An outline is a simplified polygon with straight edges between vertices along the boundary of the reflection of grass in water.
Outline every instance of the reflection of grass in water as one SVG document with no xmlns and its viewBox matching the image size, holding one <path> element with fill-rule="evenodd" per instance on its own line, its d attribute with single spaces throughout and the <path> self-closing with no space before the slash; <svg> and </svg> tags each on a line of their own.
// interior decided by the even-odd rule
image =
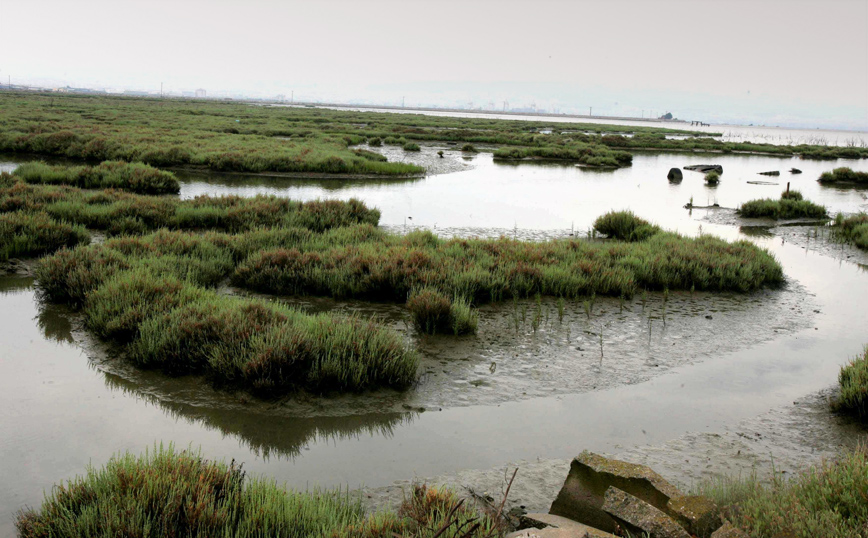
<svg viewBox="0 0 868 538">
<path fill-rule="evenodd" d="M 166 389 L 159 387 L 160 379 L 143 381 L 140 373 L 128 370 L 130 378 L 107 372 L 92 363 L 93 367 L 103 373 L 107 387 L 155 405 L 174 419 L 184 419 L 187 423 L 199 425 L 238 438 L 256 455 L 265 458 L 296 458 L 306 446 L 318 442 L 354 439 L 363 434 L 391 438 L 396 428 L 410 424 L 416 416 L 415 412 L 341 416 L 337 417 L 290 417 L 267 411 L 272 404 L 262 400 L 240 396 L 238 401 L 251 406 L 252 410 L 231 408 L 220 402 L 191 404 L 180 401 Z"/>
</svg>

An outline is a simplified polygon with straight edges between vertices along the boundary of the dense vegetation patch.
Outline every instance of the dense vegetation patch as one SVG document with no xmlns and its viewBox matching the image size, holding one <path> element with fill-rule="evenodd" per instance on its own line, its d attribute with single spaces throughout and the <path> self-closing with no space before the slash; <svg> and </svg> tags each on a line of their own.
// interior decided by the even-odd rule
<svg viewBox="0 0 868 538">
<path fill-rule="evenodd" d="M 0 175 L 0 212 L 25 211 L 39 211 L 56 220 L 85 226 L 90 229 L 103 230 L 110 235 L 140 234 L 162 228 L 178 229 L 239 231 L 278 226 L 298 227 L 321 231 L 337 227 L 362 223 L 377 224 L 380 216 L 379 210 L 367 208 L 360 200 L 339 201 L 335 200 L 300 202 L 274 196 L 259 195 L 254 197 L 224 196 L 219 197 L 201 196 L 186 201 L 173 197 L 131 194 L 117 190 L 91 191 L 62 186 L 28 185 L 16 180 L 16 176 Z"/>
<path fill-rule="evenodd" d="M 854 450 L 845 452 L 836 459 L 808 469 L 789 480 L 775 473 L 769 486 L 764 484 L 754 475 L 741 478 L 727 478 L 705 484 L 702 493 L 710 497 L 723 508 L 725 517 L 752 537 L 761 538 L 791 537 L 796 538 L 851 538 L 863 536 L 868 525 L 868 503 L 865 496 L 868 489 L 868 450 L 864 445 Z"/>
<path fill-rule="evenodd" d="M 782 268 L 769 253 L 748 242 L 731 243 L 712 237 L 687 238 L 668 233 L 658 233 L 645 240 L 631 243 L 596 243 L 578 240 L 561 240 L 539 243 L 515 241 L 504 238 L 498 240 L 460 239 L 443 240 L 427 232 L 415 232 L 403 237 L 388 235 L 371 235 L 369 239 L 351 244 L 325 244 L 318 241 L 300 242 L 293 246 L 256 252 L 240 265 L 232 277 L 235 284 L 252 289 L 277 294 L 309 294 L 339 297 L 354 297 L 403 302 L 413 290 L 431 286 L 450 296 L 466 297 L 475 304 L 537 294 L 559 297 L 575 297 L 592 294 L 630 297 L 638 290 L 688 289 L 719 291 L 729 290 L 748 291 L 783 282 Z"/>
<path fill-rule="evenodd" d="M 705 183 L 709 185 L 715 185 L 719 184 L 720 180 L 720 173 L 714 170 L 713 170 L 706 173 L 704 177 Z"/>
<path fill-rule="evenodd" d="M 833 223 L 833 229 L 838 236 L 844 240 L 851 242 L 859 248 L 868 250 L 868 214 L 861 213 L 845 218 L 840 212 L 836 217 Z"/>
<path fill-rule="evenodd" d="M 106 161 L 97 166 L 51 166 L 41 162 L 33 162 L 22 164 L 13 173 L 28 183 L 39 184 L 67 185 L 88 189 L 118 189 L 140 194 L 177 194 L 180 190 L 180 186 L 174 174 L 140 163 L 129 163 L 118 161 Z"/>
<path fill-rule="evenodd" d="M 612 167 L 630 166 L 632 162 L 632 155 L 623 151 L 612 150 L 606 146 L 581 143 L 574 143 L 568 145 L 553 147 L 515 147 L 501 148 L 492 153 L 495 159 L 511 160 L 528 159 L 559 160 L 567 160 L 591 166 Z"/>
<path fill-rule="evenodd" d="M 0 214 L 0 262 L 16 257 L 31 257 L 54 251 L 63 247 L 70 247 L 81 244 L 89 243 L 90 237 L 86 230 L 81 225 L 72 225 L 54 220 L 44 213 L 38 212 L 31 212 L 15 211 L 8 213 Z"/>
<path fill-rule="evenodd" d="M 455 297 L 451 298 L 433 288 L 424 288 L 412 292 L 407 302 L 407 306 L 411 313 L 415 324 L 420 330 L 429 334 L 445 333 L 464 334 L 472 334 L 476 332 L 478 323 L 477 314 L 471 307 L 470 301 L 462 297 Z"/>
<path fill-rule="evenodd" d="M 863 419 L 868 418 L 868 347 L 866 347 L 861 357 L 858 357 L 841 369 L 839 376 L 839 387 L 840 391 L 837 400 L 833 403 L 836 410 L 852 413 Z"/>
<path fill-rule="evenodd" d="M 767 199 L 759 199 L 746 202 L 739 209 L 740 216 L 747 218 L 753 218 L 766 217 L 774 219 L 813 218 L 819 219 L 828 217 L 827 211 L 825 207 L 803 199 L 801 193 L 792 190 L 783 194 L 779 200 Z"/>
<path fill-rule="evenodd" d="M 88 327 L 103 338 L 127 345 L 127 357 L 141 367 L 158 368 L 170 374 L 206 374 L 218 384 L 241 387 L 263 395 L 277 395 L 303 389 L 319 393 L 331 391 L 357 391 L 381 387 L 406 388 L 415 378 L 417 359 L 396 333 L 375 322 L 326 314 L 308 315 L 283 305 L 262 300 L 224 297 L 211 290 L 233 269 L 236 259 L 258 246 L 309 232 L 301 231 L 265 231 L 242 236 L 218 234 L 198 235 L 164 231 L 144 238 L 119 238 L 99 245 L 63 250 L 42 260 L 37 270 L 37 285 L 46 298 L 81 308 Z"/>
<path fill-rule="evenodd" d="M 839 167 L 830 172 L 826 172 L 822 173 L 818 180 L 821 184 L 848 183 L 863 184 L 868 185 L 868 172 L 862 172 L 854 171 L 848 167 Z"/>
<path fill-rule="evenodd" d="M 658 226 L 652 225 L 647 221 L 637 216 L 630 211 L 612 211 L 601 216 L 596 219 L 593 226 L 596 231 L 605 235 L 609 238 L 632 242 L 645 240 L 662 231 Z"/>
<path fill-rule="evenodd" d="M 493 538 L 504 533 L 492 516 L 466 506 L 450 491 L 417 486 L 397 511 L 365 516 L 360 500 L 339 492 L 319 491 L 296 492 L 277 486 L 273 480 L 248 477 L 239 465 L 204 460 L 200 454 L 161 445 L 139 457 L 128 454 L 115 456 L 102 468 L 88 468 L 86 475 L 58 485 L 47 495 L 39 510 L 28 509 L 17 514 L 16 527 L 21 538 L 46 538 L 54 536 L 69 538 L 132 536 L 141 538 L 235 536 L 243 537 L 272 536 L 303 538 L 380 538 L 384 537 Z"/>
</svg>

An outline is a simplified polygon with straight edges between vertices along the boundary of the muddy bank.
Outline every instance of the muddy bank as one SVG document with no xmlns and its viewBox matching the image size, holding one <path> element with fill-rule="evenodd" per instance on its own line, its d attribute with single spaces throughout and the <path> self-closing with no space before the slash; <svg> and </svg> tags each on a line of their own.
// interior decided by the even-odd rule
<svg viewBox="0 0 868 538">
<path fill-rule="evenodd" d="M 773 471 L 787 477 L 823 460 L 835 457 L 843 449 L 852 449 L 868 435 L 868 426 L 830 412 L 828 401 L 834 390 L 830 388 L 798 399 L 790 405 L 775 408 L 756 417 L 742 421 L 719 432 L 689 433 L 662 444 L 637 446 L 628 448 L 617 447 L 606 456 L 649 466 L 681 489 L 692 492 L 700 482 L 723 476 L 745 476 L 753 472 L 766 480 Z M 465 470 L 452 474 L 430 477 L 416 477 L 384 487 L 363 489 L 362 494 L 368 509 L 372 511 L 396 507 L 415 482 L 452 487 L 467 496 L 476 496 L 501 501 L 514 468 L 519 468 L 506 505 L 507 510 L 517 508 L 532 512 L 548 512 L 569 471 L 570 459 L 517 460 L 491 469 Z"/>
</svg>

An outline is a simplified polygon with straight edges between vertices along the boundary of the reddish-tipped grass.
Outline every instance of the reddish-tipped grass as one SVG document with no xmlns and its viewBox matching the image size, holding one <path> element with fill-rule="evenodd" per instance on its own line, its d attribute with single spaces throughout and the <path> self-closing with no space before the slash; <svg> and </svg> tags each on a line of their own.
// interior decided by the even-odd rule
<svg viewBox="0 0 868 538">
<path fill-rule="evenodd" d="M 418 329 L 429 334 L 447 333 L 452 334 L 472 334 L 476 332 L 478 323 L 477 314 L 472 308 L 468 300 L 457 297 L 451 299 L 434 288 L 424 288 L 412 292 L 407 302 L 407 306 Z"/>
<path fill-rule="evenodd" d="M 645 240 L 662 231 L 658 226 L 652 225 L 647 221 L 637 216 L 630 211 L 612 211 L 597 218 L 594 223 L 594 229 L 610 238 L 615 239 L 632 242 Z"/>
<path fill-rule="evenodd" d="M 779 200 L 765 199 L 753 200 L 743 203 L 738 212 L 742 217 L 751 218 L 758 218 L 765 217 L 776 219 L 813 218 L 818 219 L 829 218 L 825 207 L 803 199 L 799 191 L 790 191 L 789 195 L 785 191 Z"/>
<path fill-rule="evenodd" d="M 864 420 L 868 419 L 868 345 L 861 355 L 842 368 L 839 375 L 839 393 L 833 406 L 836 410 L 853 414 Z"/>
<path fill-rule="evenodd" d="M 70 247 L 81 244 L 87 244 L 90 240 L 90 236 L 82 226 L 59 222 L 40 212 L 32 213 L 20 211 L 0 215 L 0 262 L 16 257 L 31 257 L 49 253 L 64 247 Z"/>
</svg>

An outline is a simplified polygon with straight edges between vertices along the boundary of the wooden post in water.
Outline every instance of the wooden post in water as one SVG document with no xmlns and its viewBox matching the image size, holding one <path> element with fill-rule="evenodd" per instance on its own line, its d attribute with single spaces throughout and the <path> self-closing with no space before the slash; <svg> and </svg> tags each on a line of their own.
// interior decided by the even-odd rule
<svg viewBox="0 0 868 538">
<path fill-rule="evenodd" d="M 786 193 L 789 194 L 790 188 L 790 182 L 788 182 L 787 185 Z"/>
</svg>

